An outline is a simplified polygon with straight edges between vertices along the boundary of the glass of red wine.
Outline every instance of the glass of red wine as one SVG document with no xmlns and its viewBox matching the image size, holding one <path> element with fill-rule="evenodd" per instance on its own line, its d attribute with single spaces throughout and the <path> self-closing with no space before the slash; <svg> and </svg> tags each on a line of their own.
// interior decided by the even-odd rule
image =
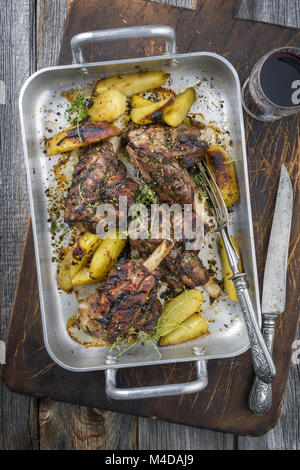
<svg viewBox="0 0 300 470">
<path fill-rule="evenodd" d="M 285 116 L 288 116 L 300 112 L 300 48 L 292 47 L 283 47 L 271 51 L 264 55 L 255 65 L 250 76 L 243 85 L 242 92 L 242 101 L 245 111 L 252 117 L 259 121 L 268 122 L 277 120 Z"/>
</svg>

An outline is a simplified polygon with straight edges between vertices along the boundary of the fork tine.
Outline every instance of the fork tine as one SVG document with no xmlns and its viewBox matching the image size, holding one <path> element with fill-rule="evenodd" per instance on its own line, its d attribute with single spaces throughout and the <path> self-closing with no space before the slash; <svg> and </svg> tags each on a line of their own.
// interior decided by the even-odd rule
<svg viewBox="0 0 300 470">
<path fill-rule="evenodd" d="M 209 176 L 209 178 L 205 175 L 210 186 L 214 193 L 218 193 L 216 195 L 216 200 L 217 198 L 219 204 L 218 205 L 222 214 L 224 219 L 226 219 L 226 222 L 228 222 L 228 212 L 222 195 L 214 177 L 209 168 L 205 160 L 203 158 L 202 162 L 201 162 L 205 170 L 203 173 L 207 172 Z M 211 183 L 211 182 L 213 183 L 213 188 Z"/>
<path fill-rule="evenodd" d="M 206 191 L 213 206 L 215 212 L 216 214 L 218 209 L 217 206 L 217 202 L 214 196 L 214 194 L 208 180 L 206 175 L 201 171 L 202 181 L 201 182 L 203 185 Z M 201 168 L 199 169 L 201 170 Z"/>
<path fill-rule="evenodd" d="M 210 199 L 212 203 L 216 217 L 217 225 L 217 230 L 225 230 L 227 234 L 228 241 L 239 260 L 240 257 L 235 247 L 232 242 L 228 232 L 228 212 L 223 197 L 217 184 L 214 178 L 205 161 L 203 159 L 199 165 L 200 172 L 201 170 L 201 175 L 204 179 L 203 183 Z"/>
<path fill-rule="evenodd" d="M 228 222 L 226 205 L 221 203 L 224 202 L 219 200 L 220 196 L 223 197 L 219 194 L 218 187 L 216 191 L 215 187 L 217 187 L 215 180 L 214 179 L 212 184 L 206 173 L 204 168 L 199 165 L 201 172 L 201 174 L 205 180 L 204 184 L 213 205 L 217 221 L 218 226 L 225 226 Z M 224 208 L 225 205 L 225 210 Z"/>
</svg>

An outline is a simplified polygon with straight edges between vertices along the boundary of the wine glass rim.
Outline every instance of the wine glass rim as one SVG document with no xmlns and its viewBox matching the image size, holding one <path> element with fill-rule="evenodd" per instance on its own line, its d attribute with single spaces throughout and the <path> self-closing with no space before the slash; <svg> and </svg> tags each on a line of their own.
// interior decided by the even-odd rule
<svg viewBox="0 0 300 470">
<path fill-rule="evenodd" d="M 300 47 L 292 46 L 282 46 L 284 47 L 275 48 L 263 55 L 259 61 L 259 78 L 258 80 L 260 91 L 265 99 L 273 106 L 274 106 L 278 109 L 287 111 L 291 109 L 291 107 L 287 107 L 278 105 L 269 99 L 264 92 L 261 85 L 261 74 L 262 68 L 267 59 L 273 54 L 277 52 L 284 51 L 288 52 L 289 51 L 298 51 L 300 56 Z M 292 107 L 300 110 L 300 103 L 299 105 L 294 106 Z"/>
</svg>

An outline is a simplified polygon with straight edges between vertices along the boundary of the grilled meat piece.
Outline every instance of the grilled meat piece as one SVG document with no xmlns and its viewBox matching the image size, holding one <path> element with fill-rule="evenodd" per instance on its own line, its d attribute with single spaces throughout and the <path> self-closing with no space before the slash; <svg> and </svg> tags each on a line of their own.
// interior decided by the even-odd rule
<svg viewBox="0 0 300 470">
<path fill-rule="evenodd" d="M 160 274 L 157 268 L 161 262 L 173 246 L 172 240 L 164 240 L 151 255 L 141 266 L 137 266 L 136 262 L 132 260 L 128 261 L 120 261 L 118 265 L 111 271 L 109 278 L 104 288 L 100 288 L 98 292 L 79 304 L 79 316 L 81 328 L 87 333 L 111 342 L 120 336 L 125 336 L 132 329 L 134 332 L 151 330 L 157 321 L 161 313 L 161 305 L 157 297 L 158 282 L 160 278 Z"/>
<path fill-rule="evenodd" d="M 186 286 L 191 288 L 206 284 L 209 280 L 209 276 L 206 270 L 198 256 L 197 252 L 193 251 L 186 251 L 182 242 L 178 240 L 173 248 L 162 262 L 160 268 L 162 279 L 167 282 L 170 287 L 175 288 L 182 288 Z M 136 250 L 143 259 L 146 259 L 154 250 L 161 241 L 162 240 L 153 239 L 143 240 L 130 238 L 131 247 Z"/>
<path fill-rule="evenodd" d="M 118 160 L 115 154 L 111 143 L 106 142 L 102 144 L 97 144 L 90 147 L 83 152 L 79 161 L 74 168 L 73 179 L 65 201 L 65 222 L 75 226 L 81 231 L 90 231 L 95 232 L 100 219 L 96 212 L 99 203 L 108 203 L 113 205 L 118 210 L 119 196 L 127 196 L 128 207 L 135 202 L 135 195 L 138 188 L 137 183 L 132 180 L 127 176 L 125 168 Z M 118 215 L 119 219 L 123 214 L 119 213 Z"/>
<path fill-rule="evenodd" d="M 130 261 L 120 262 L 113 270 L 110 275 L 105 287 L 98 292 L 79 304 L 79 315 L 81 327 L 87 334 L 112 342 L 119 336 L 123 336 L 132 328 L 135 332 L 140 330 L 147 331 L 152 329 L 161 314 L 162 308 L 157 296 L 157 288 L 160 277 L 159 270 L 152 273 L 144 266 L 137 267 L 135 261 Z"/>
<path fill-rule="evenodd" d="M 180 126 L 177 128 L 170 128 L 159 125 L 145 126 L 130 131 L 127 136 L 128 140 L 127 151 L 130 157 L 132 163 L 139 172 L 144 181 L 153 189 L 162 202 L 185 204 L 193 204 L 196 187 L 194 182 L 189 173 L 188 169 L 192 168 L 201 158 L 203 154 L 208 148 L 207 142 L 201 140 L 201 132 L 198 128 L 192 127 Z"/>
</svg>

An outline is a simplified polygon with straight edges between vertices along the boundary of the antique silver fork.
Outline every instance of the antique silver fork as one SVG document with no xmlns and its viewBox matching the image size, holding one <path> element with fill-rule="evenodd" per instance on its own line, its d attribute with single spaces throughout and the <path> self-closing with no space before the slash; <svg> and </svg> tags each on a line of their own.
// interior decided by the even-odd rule
<svg viewBox="0 0 300 470">
<path fill-rule="evenodd" d="M 202 159 L 199 168 L 203 186 L 212 204 L 215 214 L 217 227 L 216 228 L 222 238 L 230 267 L 233 273 L 230 279 L 233 280 L 246 325 L 252 353 L 253 363 L 256 375 L 266 383 L 271 383 L 275 376 L 276 370 L 271 356 L 265 343 L 256 319 L 255 313 L 249 293 L 246 280 L 246 273 L 240 272 L 239 265 L 239 256 L 229 236 L 228 223 L 228 212 L 219 188 L 215 180 L 204 159 Z"/>
</svg>

